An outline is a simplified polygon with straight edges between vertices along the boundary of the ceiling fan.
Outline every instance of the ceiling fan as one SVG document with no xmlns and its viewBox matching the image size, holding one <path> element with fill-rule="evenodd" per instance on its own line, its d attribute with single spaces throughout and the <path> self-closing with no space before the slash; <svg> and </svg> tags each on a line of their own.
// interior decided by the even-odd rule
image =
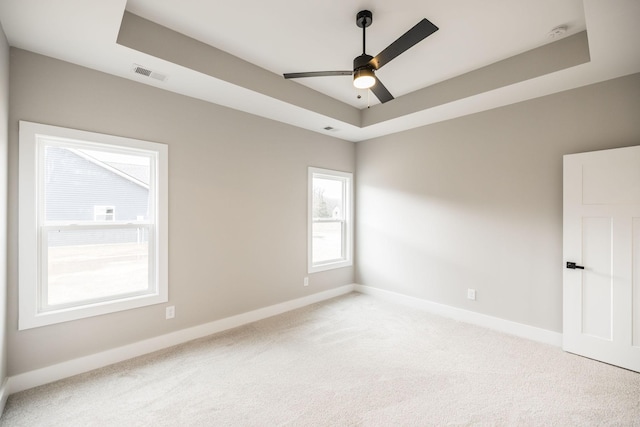
<svg viewBox="0 0 640 427">
<path fill-rule="evenodd" d="M 361 89 L 370 89 L 382 104 L 395 98 L 391 94 L 375 75 L 375 71 L 377 70 L 433 33 L 439 28 L 425 18 L 392 43 L 375 57 L 366 54 L 366 28 L 372 24 L 372 12 L 368 10 L 361 10 L 356 17 L 356 24 L 363 30 L 363 54 L 353 59 L 353 71 L 326 71 L 291 73 L 285 73 L 284 78 L 289 79 L 309 77 L 353 75 L 353 82 L 355 87 Z"/>
</svg>

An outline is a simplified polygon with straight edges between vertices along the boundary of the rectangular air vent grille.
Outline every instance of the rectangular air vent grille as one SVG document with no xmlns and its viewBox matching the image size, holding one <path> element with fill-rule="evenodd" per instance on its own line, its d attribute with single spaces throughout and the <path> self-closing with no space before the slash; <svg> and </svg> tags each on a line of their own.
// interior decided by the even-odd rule
<svg viewBox="0 0 640 427">
<path fill-rule="evenodd" d="M 153 71 L 147 68 L 140 65 L 134 64 L 133 67 L 133 72 L 137 74 L 152 78 L 161 81 L 165 81 L 167 77 L 166 75 L 159 73 Z"/>
<path fill-rule="evenodd" d="M 135 73 L 147 76 L 150 76 L 152 72 L 150 70 L 137 66 L 133 69 Z"/>
</svg>

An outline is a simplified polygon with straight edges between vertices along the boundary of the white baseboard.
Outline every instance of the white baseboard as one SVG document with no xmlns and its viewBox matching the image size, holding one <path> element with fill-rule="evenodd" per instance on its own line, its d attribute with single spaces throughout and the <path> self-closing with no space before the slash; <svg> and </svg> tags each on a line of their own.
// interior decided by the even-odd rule
<svg viewBox="0 0 640 427">
<path fill-rule="evenodd" d="M 9 390 L 9 379 L 5 378 L 0 388 L 0 416 L 4 411 L 4 409 L 8 398 L 10 393 Z"/>
<path fill-rule="evenodd" d="M 468 323 L 505 333 L 556 346 L 562 346 L 562 334 L 544 329 L 515 322 L 470 311 L 434 302 L 389 291 L 362 285 L 354 285 L 355 291 L 365 294 L 380 297 L 398 303 L 421 309 L 441 316 Z"/>
<path fill-rule="evenodd" d="M 9 377 L 2 388 L 4 403 L 8 394 L 14 393 L 72 376 L 156 351 L 267 318 L 309 305 L 349 293 L 354 290 L 354 285 L 346 285 L 341 287 L 322 292 L 226 318 L 171 333 L 76 359 Z"/>
<path fill-rule="evenodd" d="M 361 285 L 346 285 L 341 287 L 211 322 L 91 355 L 79 358 L 9 377 L 5 380 L 0 389 L 0 413 L 10 394 L 86 372 L 206 336 L 244 325 L 355 291 L 425 310 L 435 314 L 540 342 L 558 346 L 562 346 L 562 334 L 555 332 L 433 302 L 384 290 Z"/>
</svg>

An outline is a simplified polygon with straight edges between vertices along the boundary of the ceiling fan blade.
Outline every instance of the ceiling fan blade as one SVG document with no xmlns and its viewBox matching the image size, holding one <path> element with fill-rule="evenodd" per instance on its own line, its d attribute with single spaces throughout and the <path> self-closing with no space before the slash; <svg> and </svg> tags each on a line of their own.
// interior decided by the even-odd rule
<svg viewBox="0 0 640 427">
<path fill-rule="evenodd" d="M 438 30 L 438 27 L 425 18 L 418 23 L 381 52 L 369 62 L 375 69 L 378 69 L 385 65 L 393 59 L 398 56 Z"/>
<path fill-rule="evenodd" d="M 376 76 L 376 84 L 369 89 L 374 93 L 374 95 L 381 101 L 379 102 L 384 103 L 394 99 L 393 96 Z"/>
<path fill-rule="evenodd" d="M 329 71 L 309 72 L 291 73 L 287 73 L 283 74 L 284 78 L 287 79 L 299 78 L 312 77 L 335 76 L 351 76 L 354 72 L 350 70 L 348 71 Z"/>
</svg>

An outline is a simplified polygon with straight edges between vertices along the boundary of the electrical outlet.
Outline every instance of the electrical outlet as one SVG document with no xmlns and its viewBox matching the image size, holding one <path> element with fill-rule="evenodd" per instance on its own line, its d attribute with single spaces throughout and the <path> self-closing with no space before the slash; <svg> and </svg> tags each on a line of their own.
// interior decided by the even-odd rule
<svg viewBox="0 0 640 427">
<path fill-rule="evenodd" d="M 166 319 L 171 319 L 175 317 L 175 306 L 170 306 L 166 307 Z"/>
<path fill-rule="evenodd" d="M 476 290 L 474 289 L 468 289 L 467 292 L 467 298 L 470 300 L 476 300 Z"/>
<path fill-rule="evenodd" d="M 308 277 L 304 277 L 303 285 L 306 286 L 310 285 L 309 284 L 309 279 Z"/>
</svg>

